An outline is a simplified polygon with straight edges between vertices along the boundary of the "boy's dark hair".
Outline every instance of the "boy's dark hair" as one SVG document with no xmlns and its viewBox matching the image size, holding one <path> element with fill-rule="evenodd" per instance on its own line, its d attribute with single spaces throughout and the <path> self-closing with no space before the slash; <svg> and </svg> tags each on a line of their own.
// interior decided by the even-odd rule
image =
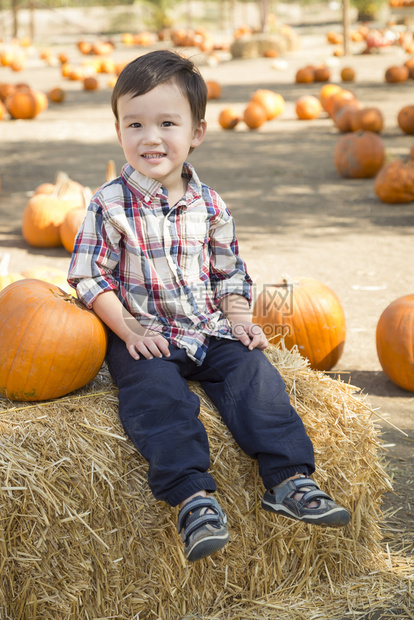
<svg viewBox="0 0 414 620">
<path fill-rule="evenodd" d="M 115 119 L 119 122 L 117 106 L 118 100 L 121 96 L 129 94 L 133 97 L 143 95 L 159 85 L 174 79 L 189 102 L 194 123 L 198 124 L 205 116 L 207 97 L 207 88 L 205 82 L 198 69 L 192 61 L 171 50 L 157 50 L 143 55 L 128 63 L 119 75 L 112 93 L 111 104 Z"/>
</svg>

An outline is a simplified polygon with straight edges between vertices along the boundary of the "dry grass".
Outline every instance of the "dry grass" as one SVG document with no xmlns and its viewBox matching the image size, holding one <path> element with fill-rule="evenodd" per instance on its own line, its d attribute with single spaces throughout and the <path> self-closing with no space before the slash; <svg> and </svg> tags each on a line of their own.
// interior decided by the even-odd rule
<svg viewBox="0 0 414 620">
<path fill-rule="evenodd" d="M 256 465 L 238 449 L 213 406 L 196 383 L 190 386 L 201 398 L 201 417 L 209 434 L 212 460 L 211 470 L 218 484 L 218 498 L 229 517 L 231 541 L 222 552 L 192 565 L 185 561 L 176 529 L 176 510 L 154 500 L 146 484 L 147 465 L 123 433 L 117 415 L 117 392 L 104 368 L 94 383 L 75 394 L 55 401 L 30 405 L 1 400 L 0 419 L 0 618 L 16 620 L 25 619 L 59 620 L 74 619 L 178 620 L 184 617 L 208 620 L 240 620 L 261 619 L 296 620 L 362 618 L 369 610 L 386 605 L 397 596 L 413 618 L 411 586 L 413 563 L 402 554 L 392 553 L 381 540 L 381 500 L 392 485 L 380 459 L 380 439 L 370 404 L 351 386 L 308 369 L 297 353 L 269 348 L 267 354 L 284 376 L 291 399 L 301 416 L 314 444 L 317 463 L 316 481 L 352 512 L 352 521 L 345 530 L 313 527 L 270 514 L 259 508 L 263 489 Z"/>
</svg>

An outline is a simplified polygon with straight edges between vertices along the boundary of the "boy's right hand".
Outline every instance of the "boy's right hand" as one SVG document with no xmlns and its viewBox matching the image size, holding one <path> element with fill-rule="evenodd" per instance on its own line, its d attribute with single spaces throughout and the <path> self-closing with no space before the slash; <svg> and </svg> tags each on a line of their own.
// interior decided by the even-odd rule
<svg viewBox="0 0 414 620">
<path fill-rule="evenodd" d="M 131 356 L 136 360 L 140 359 L 141 356 L 147 359 L 152 359 L 155 357 L 170 357 L 169 345 L 168 341 L 158 332 L 147 330 L 146 331 L 145 335 L 140 335 L 132 333 L 125 341 L 127 349 Z"/>
</svg>

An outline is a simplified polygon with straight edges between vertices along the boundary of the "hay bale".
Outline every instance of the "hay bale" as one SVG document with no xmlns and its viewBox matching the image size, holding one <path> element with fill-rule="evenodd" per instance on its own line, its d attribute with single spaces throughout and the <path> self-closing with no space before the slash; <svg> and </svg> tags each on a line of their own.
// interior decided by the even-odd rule
<svg viewBox="0 0 414 620">
<path fill-rule="evenodd" d="M 346 529 L 336 530 L 308 526 L 265 512 L 259 507 L 263 489 L 255 463 L 239 450 L 214 408 L 196 383 L 190 387 L 202 398 L 201 417 L 207 429 L 211 447 L 211 470 L 219 486 L 217 495 L 229 518 L 231 541 L 223 551 L 192 565 L 185 561 L 176 529 L 177 510 L 153 499 L 146 482 L 147 465 L 124 434 L 117 415 L 117 392 L 104 368 L 93 384 L 75 394 L 56 401 L 21 407 L 3 399 L 0 415 L 0 555 L 1 561 L 0 618 L 56 620 L 111 618 L 178 620 L 184 616 L 218 620 L 264 618 L 292 619 L 309 618 L 306 610 L 319 611 L 331 619 L 347 610 L 364 607 L 371 609 L 403 588 L 407 568 L 402 558 L 395 559 L 381 548 L 381 500 L 391 483 L 379 459 L 379 434 L 372 418 L 373 411 L 351 386 L 309 369 L 298 353 L 268 348 L 267 355 L 283 374 L 292 402 L 302 417 L 314 444 L 318 469 L 314 479 L 352 512 L 352 521 Z"/>
<path fill-rule="evenodd" d="M 263 57 L 266 52 L 275 50 L 280 55 L 299 49 L 300 45 L 300 40 L 297 34 L 292 30 L 282 32 L 273 34 L 266 34 L 258 33 L 245 35 L 234 40 L 230 47 L 230 51 L 233 58 L 243 58 L 245 59 Z"/>
</svg>

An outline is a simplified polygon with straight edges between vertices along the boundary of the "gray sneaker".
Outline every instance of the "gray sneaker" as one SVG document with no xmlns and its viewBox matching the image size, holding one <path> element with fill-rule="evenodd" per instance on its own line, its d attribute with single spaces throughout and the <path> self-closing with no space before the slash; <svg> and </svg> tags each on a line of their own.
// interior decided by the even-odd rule
<svg viewBox="0 0 414 620">
<path fill-rule="evenodd" d="M 211 497 L 197 496 L 188 502 L 180 511 L 178 515 L 177 530 L 184 544 L 184 553 L 187 559 L 192 562 L 199 560 L 217 551 L 226 545 L 229 540 L 229 534 L 227 528 L 227 517 L 215 499 Z"/>
<path fill-rule="evenodd" d="M 298 475 L 297 478 L 291 479 L 266 491 L 262 500 L 262 508 L 266 510 L 297 520 L 312 524 L 335 527 L 342 527 L 347 525 L 350 520 L 350 513 L 344 508 L 339 506 L 325 492 L 321 491 L 317 483 L 303 475 Z M 316 507 L 309 507 L 309 504 L 315 500 L 318 504 Z M 300 499 L 294 499 L 294 496 L 299 493 L 302 494 Z"/>
</svg>

